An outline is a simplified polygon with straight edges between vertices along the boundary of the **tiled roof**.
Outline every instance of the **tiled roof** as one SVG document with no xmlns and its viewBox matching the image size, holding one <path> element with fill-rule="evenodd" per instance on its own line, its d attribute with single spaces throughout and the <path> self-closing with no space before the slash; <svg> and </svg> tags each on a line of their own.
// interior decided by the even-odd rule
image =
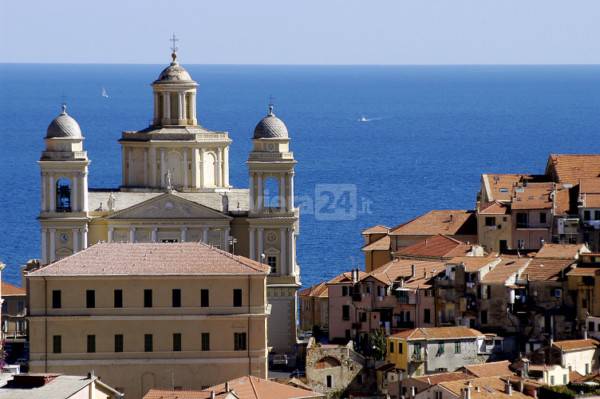
<svg viewBox="0 0 600 399">
<path fill-rule="evenodd" d="M 363 276 L 361 280 L 372 277 L 387 285 L 391 285 L 400 278 L 404 278 L 404 286 L 408 288 L 424 288 L 429 286 L 429 281 L 435 276 L 445 271 L 444 263 L 440 261 L 427 261 L 407 259 L 395 259 Z M 415 266 L 415 276 L 411 278 L 413 266 Z"/>
<path fill-rule="evenodd" d="M 363 236 L 364 235 L 373 234 L 379 234 L 386 233 L 389 231 L 389 227 L 382 225 L 376 225 L 368 228 L 362 231 Z"/>
<path fill-rule="evenodd" d="M 211 399 L 211 391 L 198 391 L 176 390 L 151 389 L 144 395 L 143 399 Z M 223 398 L 223 396 L 215 396 L 215 398 Z"/>
<path fill-rule="evenodd" d="M 582 197 L 582 206 L 585 208 L 600 208 L 600 194 L 583 194 Z"/>
<path fill-rule="evenodd" d="M 496 201 L 485 204 L 483 204 L 480 209 L 479 214 L 486 215 L 504 215 L 508 213 L 508 206 L 504 204 L 497 201 Z"/>
<path fill-rule="evenodd" d="M 299 291 L 298 296 L 314 297 L 327 298 L 328 296 L 328 289 L 327 284 L 326 282 L 322 282 L 317 284 Z"/>
<path fill-rule="evenodd" d="M 485 186 L 489 187 L 490 191 L 488 195 L 491 201 L 510 201 L 514 192 L 514 186 L 526 179 L 530 178 L 530 175 L 518 174 L 483 174 L 482 177 Z"/>
<path fill-rule="evenodd" d="M 412 245 L 402 248 L 395 254 L 399 256 L 445 257 L 462 256 L 471 251 L 472 246 L 463 242 L 444 235 L 438 234 L 420 241 Z"/>
<path fill-rule="evenodd" d="M 103 275 L 197 275 L 248 274 L 266 274 L 269 270 L 267 266 L 241 256 L 236 256 L 202 243 L 193 243 L 98 243 L 82 251 L 27 274 L 31 276 L 80 276 Z"/>
<path fill-rule="evenodd" d="M 509 395 L 504 392 L 505 386 L 505 381 L 498 377 L 484 377 L 465 380 L 444 382 L 438 385 L 461 397 L 463 388 L 466 388 L 468 383 L 470 382 L 471 388 L 471 399 L 524 399 L 530 399 L 532 398 L 514 389 L 512 391 L 511 395 Z"/>
<path fill-rule="evenodd" d="M 252 376 L 244 376 L 228 382 L 230 389 L 234 391 L 237 398 L 242 399 L 292 399 L 315 398 L 323 398 L 323 394 L 264 379 Z M 222 384 L 210 387 L 204 391 L 215 391 L 217 394 L 225 392 L 225 384 Z"/>
<path fill-rule="evenodd" d="M 594 178 L 580 179 L 579 184 L 579 193 L 596 194 L 600 194 L 600 177 L 596 177 L 598 178 Z"/>
<path fill-rule="evenodd" d="M 551 194 L 554 188 L 554 183 L 530 183 L 526 185 L 518 187 L 515 190 L 514 197 L 512 198 L 511 207 L 514 210 L 545 209 L 551 209 L 553 205 Z"/>
<path fill-rule="evenodd" d="M 477 235 L 477 225 L 474 212 L 469 210 L 433 210 L 393 229 L 389 234 L 392 235 L 418 235 L 429 236 L 438 234 L 455 235 Z"/>
<path fill-rule="evenodd" d="M 451 327 L 417 328 L 400 332 L 392 335 L 392 337 L 401 338 L 408 340 L 443 340 L 447 339 L 449 340 L 461 338 L 473 338 L 482 337 L 485 335 L 477 330 L 461 326 L 455 326 Z"/>
<path fill-rule="evenodd" d="M 352 282 L 352 272 L 344 272 L 334 277 L 325 284 L 330 284 L 345 283 Z M 358 279 L 360 280 L 368 274 L 362 271 L 359 271 Z"/>
<path fill-rule="evenodd" d="M 576 259 L 581 251 L 589 252 L 584 244 L 563 244 L 545 243 L 535 256 L 537 258 L 544 258 L 567 259 Z"/>
<path fill-rule="evenodd" d="M 390 250 L 391 241 L 390 236 L 386 235 L 369 244 L 365 245 L 362 249 L 362 251 L 366 251 L 383 250 L 383 251 Z"/>
<path fill-rule="evenodd" d="M 447 264 L 451 264 L 455 265 L 464 264 L 465 271 L 470 273 L 478 271 L 487 266 L 492 266 L 500 262 L 502 259 L 495 257 L 487 257 L 465 256 L 460 257 L 454 257 L 446 262 Z"/>
<path fill-rule="evenodd" d="M 574 340 L 555 341 L 552 345 L 563 351 L 573 351 L 591 349 L 596 349 L 600 344 L 600 342 L 594 339 L 578 339 Z"/>
<path fill-rule="evenodd" d="M 461 371 L 455 372 L 449 372 L 433 374 L 418 376 L 411 377 L 411 379 L 415 380 L 431 385 L 436 385 L 442 382 L 450 381 L 463 380 L 469 378 L 469 375 Z"/>
<path fill-rule="evenodd" d="M 499 361 L 486 363 L 466 365 L 464 366 L 465 370 L 471 374 L 476 377 L 494 377 L 511 376 L 515 374 L 509 369 L 510 362 L 507 360 L 503 361 Z"/>
<path fill-rule="evenodd" d="M 574 267 L 566 274 L 569 276 L 595 276 L 600 274 L 600 267 L 590 267 L 584 266 L 586 267 Z"/>
<path fill-rule="evenodd" d="M 27 291 L 23 288 L 12 285 L 3 281 L 1 283 L 1 291 L 0 291 L 2 296 L 25 296 Z"/>
<path fill-rule="evenodd" d="M 533 258 L 525 270 L 521 274 L 522 278 L 526 278 L 530 281 L 556 281 L 566 276 L 566 270 L 576 261 L 573 259 L 555 259 Z M 564 270 L 564 276 L 562 273 Z"/>
<path fill-rule="evenodd" d="M 500 263 L 497 265 L 483 277 L 481 282 L 486 284 L 497 283 L 501 284 L 505 283 L 507 279 L 517 272 L 525 267 L 532 260 L 525 258 L 505 258 L 503 257 Z"/>
<path fill-rule="evenodd" d="M 551 154 L 548 161 L 547 169 L 547 173 L 553 172 L 552 177 L 556 178 L 557 182 L 562 183 L 577 184 L 580 179 L 600 177 L 600 154 Z"/>
</svg>

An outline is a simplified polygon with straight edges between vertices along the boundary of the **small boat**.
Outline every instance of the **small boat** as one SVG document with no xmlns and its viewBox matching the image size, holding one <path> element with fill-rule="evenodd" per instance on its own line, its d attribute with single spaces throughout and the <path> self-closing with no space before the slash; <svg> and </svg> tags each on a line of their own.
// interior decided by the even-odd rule
<svg viewBox="0 0 600 399">
<path fill-rule="evenodd" d="M 370 120 L 364 116 L 360 116 L 362 117 L 358 120 L 361 122 L 369 122 Z"/>
<path fill-rule="evenodd" d="M 102 91 L 102 97 L 107 98 L 109 98 L 109 96 L 105 88 L 103 86 Z"/>
</svg>

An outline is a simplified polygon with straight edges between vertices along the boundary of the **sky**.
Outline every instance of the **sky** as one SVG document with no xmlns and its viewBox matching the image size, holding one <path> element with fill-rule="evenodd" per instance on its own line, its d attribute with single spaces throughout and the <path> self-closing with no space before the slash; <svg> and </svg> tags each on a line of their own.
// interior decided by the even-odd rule
<svg viewBox="0 0 600 399">
<path fill-rule="evenodd" d="M 0 0 L 0 63 L 163 63 L 169 55 L 169 38 L 174 32 L 179 38 L 179 60 L 189 64 L 590 64 L 600 64 L 600 0 L 345 0 L 117 0 L 88 1 L 76 0 Z"/>
</svg>

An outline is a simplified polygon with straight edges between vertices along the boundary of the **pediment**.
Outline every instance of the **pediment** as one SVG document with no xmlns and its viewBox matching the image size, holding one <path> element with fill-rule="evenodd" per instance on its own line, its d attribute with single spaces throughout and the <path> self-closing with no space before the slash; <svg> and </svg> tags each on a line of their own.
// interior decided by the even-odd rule
<svg viewBox="0 0 600 399">
<path fill-rule="evenodd" d="M 230 220 L 232 218 L 218 211 L 180 197 L 175 194 L 169 193 L 164 194 L 119 211 L 109 217 L 109 219 L 205 219 L 223 219 Z"/>
</svg>

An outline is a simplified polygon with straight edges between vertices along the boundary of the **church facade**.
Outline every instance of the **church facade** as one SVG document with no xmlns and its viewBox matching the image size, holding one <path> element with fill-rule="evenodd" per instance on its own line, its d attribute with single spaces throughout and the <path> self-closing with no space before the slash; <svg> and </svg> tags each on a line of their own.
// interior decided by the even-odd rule
<svg viewBox="0 0 600 399">
<path fill-rule="evenodd" d="M 299 230 L 299 210 L 294 205 L 294 170 L 296 162 L 290 148 L 287 126 L 273 113 L 273 106 L 254 129 L 252 150 L 248 156 L 249 188 L 233 188 L 229 182 L 229 147 L 232 142 L 227 132 L 209 130 L 198 124 L 196 113 L 197 84 L 177 60 L 177 54 L 173 51 L 171 63 L 152 84 L 154 100 L 153 121 L 149 127 L 138 131 L 123 131 L 120 141 L 122 157 L 122 183 L 118 189 L 88 189 L 88 174 L 91 162 L 84 148 L 84 138 L 79 125 L 67 112 L 64 105 L 61 114 L 49 124 L 45 141 L 46 145 L 39 162 L 42 184 L 39 220 L 41 227 L 41 264 L 48 264 L 73 254 L 99 242 L 149 243 L 154 242 L 202 242 L 265 264 L 271 267 L 267 282 L 267 292 L 271 313 L 268 324 L 269 347 L 275 352 L 291 352 L 296 342 L 296 311 L 297 291 L 300 285 L 300 272 L 296 260 L 296 241 Z"/>
</svg>

